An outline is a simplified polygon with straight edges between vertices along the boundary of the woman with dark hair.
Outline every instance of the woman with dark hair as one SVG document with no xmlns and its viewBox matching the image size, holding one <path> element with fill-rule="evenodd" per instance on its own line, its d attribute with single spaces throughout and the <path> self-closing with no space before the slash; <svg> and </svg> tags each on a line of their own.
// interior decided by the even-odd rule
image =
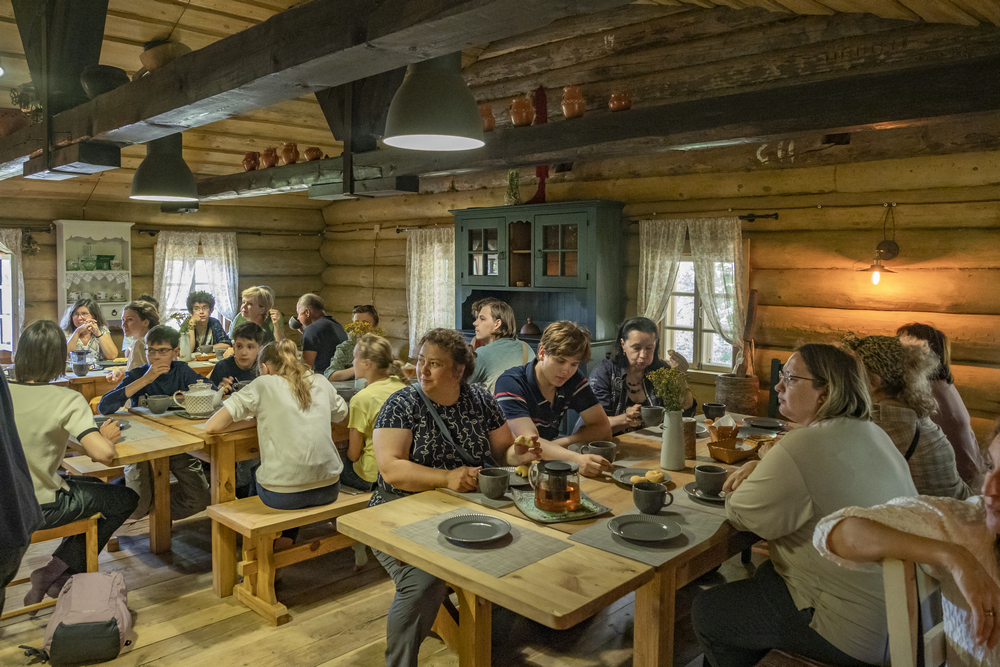
<svg viewBox="0 0 1000 667">
<path fill-rule="evenodd" d="M 444 487 L 460 493 L 478 489 L 478 472 L 482 467 L 496 465 L 516 466 L 539 458 L 538 446 L 517 446 L 495 397 L 479 385 L 470 385 L 467 381 L 474 369 L 475 357 L 460 331 L 435 328 L 424 335 L 418 346 L 417 384 L 397 390 L 383 405 L 374 424 L 373 445 L 379 474 L 369 506 L 381 504 L 418 492 Z M 380 552 L 375 555 L 395 582 L 396 595 L 388 615 L 386 664 L 398 667 L 416 667 L 420 644 L 429 633 L 439 608 L 449 591 L 445 582 Z M 447 432 L 442 432 L 437 423 L 443 424 Z"/>
<path fill-rule="evenodd" d="M 692 610 L 693 629 L 705 651 L 706 663 L 718 667 L 754 666 L 772 649 L 786 650 L 823 663 L 848 666 L 883 663 L 887 632 L 883 585 L 880 574 L 862 574 L 832 567 L 812 544 L 813 530 L 824 516 L 848 506 L 872 507 L 898 497 L 917 495 L 907 464 L 887 434 L 870 420 L 871 405 L 865 368 L 855 356 L 837 346 L 808 344 L 793 353 L 783 369 L 777 388 L 781 413 L 802 426 L 790 432 L 758 462 L 750 462 L 732 474 L 725 484 L 727 517 L 736 529 L 753 532 L 768 541 L 771 559 L 758 567 L 752 578 L 707 589 L 696 598 Z M 765 609 L 766 613 L 747 613 L 747 609 Z"/>
<path fill-rule="evenodd" d="M 591 371 L 589 382 L 595 395 L 604 408 L 615 434 L 640 428 L 643 424 L 640 414 L 640 407 L 661 405 L 652 384 L 647 378 L 648 373 L 666 367 L 687 369 L 687 361 L 674 351 L 670 351 L 670 360 L 665 362 L 659 356 L 659 333 L 656 324 L 648 318 L 638 317 L 625 321 L 619 328 L 616 338 L 616 347 L 611 359 L 604 360 Z M 683 411 L 685 416 L 693 416 L 697 405 L 690 391 Z"/>
<path fill-rule="evenodd" d="M 145 342 L 145 336 L 149 329 L 159 325 L 159 316 L 155 306 L 151 303 L 143 300 L 137 300 L 130 303 L 122 310 L 122 329 L 125 337 L 134 340 L 128 351 L 126 366 L 114 368 L 108 375 L 107 379 L 115 384 L 119 383 L 129 370 L 148 364 Z"/>
<path fill-rule="evenodd" d="M 93 460 L 109 466 L 116 455 L 114 443 L 120 438 L 120 430 L 113 420 L 108 420 L 98 430 L 92 411 L 85 398 L 77 391 L 49 383 L 64 372 L 66 353 L 65 338 L 53 321 L 41 320 L 28 325 L 21 337 L 15 359 L 15 380 L 10 386 L 15 422 L 30 472 L 35 494 L 44 516 L 43 528 L 55 528 L 99 513 L 103 516 L 98 521 L 98 548 L 102 549 L 114 532 L 136 508 L 138 496 L 130 489 L 84 476 L 59 476 L 58 469 L 65 455 L 69 437 L 74 436 Z M 45 595 L 56 597 L 70 575 L 86 571 L 86 546 L 83 534 L 63 539 L 49 563 L 31 574 L 31 589 L 25 597 L 25 605 L 40 602 Z"/>
<path fill-rule="evenodd" d="M 930 378 L 931 392 L 937 403 L 937 409 L 930 415 L 930 419 L 941 428 L 955 452 L 956 465 L 961 478 L 968 484 L 975 484 L 983 467 L 983 461 L 975 434 L 972 429 L 970 415 L 954 384 L 954 378 L 950 369 L 950 342 L 943 332 L 927 324 L 911 323 L 901 326 L 896 332 L 902 343 L 927 345 L 938 361 L 937 369 Z"/>
<path fill-rule="evenodd" d="M 195 291 L 189 294 L 187 301 L 187 308 L 190 314 L 191 327 L 188 333 L 191 343 L 191 349 L 197 351 L 201 345 L 211 345 L 215 348 L 228 349 L 231 345 L 231 341 L 220 321 L 210 315 L 215 309 L 215 299 L 213 295 L 203 291 Z"/>
<path fill-rule="evenodd" d="M 68 350 L 88 350 L 93 353 L 96 361 L 112 359 L 117 358 L 118 350 L 112 338 L 106 321 L 97 303 L 89 299 L 78 299 L 66 312 L 61 323 L 61 327 L 65 333 Z"/>
</svg>

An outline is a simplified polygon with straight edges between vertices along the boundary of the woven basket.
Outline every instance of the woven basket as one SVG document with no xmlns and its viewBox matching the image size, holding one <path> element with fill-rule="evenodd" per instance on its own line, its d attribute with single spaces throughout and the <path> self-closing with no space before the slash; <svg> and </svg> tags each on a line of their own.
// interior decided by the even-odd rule
<svg viewBox="0 0 1000 667">
<path fill-rule="evenodd" d="M 716 402 L 726 404 L 726 412 L 750 415 L 757 415 L 759 392 L 759 378 L 755 375 L 741 377 L 731 374 L 722 374 L 716 377 L 716 387 L 715 398 Z"/>
</svg>

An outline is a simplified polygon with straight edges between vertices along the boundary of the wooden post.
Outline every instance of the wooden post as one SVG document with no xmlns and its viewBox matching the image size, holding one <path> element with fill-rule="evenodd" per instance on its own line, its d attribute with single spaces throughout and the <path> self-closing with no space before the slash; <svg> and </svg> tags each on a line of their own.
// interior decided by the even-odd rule
<svg viewBox="0 0 1000 667">
<path fill-rule="evenodd" d="M 236 566 L 237 562 L 236 532 L 217 521 L 212 521 L 212 551 L 213 589 L 217 596 L 226 597 L 232 594 L 237 578 Z M 235 499 L 235 447 L 233 442 L 226 441 L 224 437 L 216 436 L 210 445 L 212 454 L 211 469 L 211 504 L 221 504 Z"/>
<path fill-rule="evenodd" d="M 668 564 L 657 571 L 653 580 L 637 590 L 635 597 L 634 646 L 633 666 L 638 667 L 671 667 L 673 663 L 673 639 L 675 612 L 676 569 Z"/>
<path fill-rule="evenodd" d="M 170 480 L 169 457 L 163 457 L 150 460 L 152 470 L 153 492 L 153 504 L 150 510 L 149 519 L 149 533 L 150 549 L 152 553 L 157 554 L 168 552 L 171 548 Z"/>
<path fill-rule="evenodd" d="M 492 603 L 464 589 L 456 588 L 459 601 L 459 667 L 490 667 L 491 657 Z"/>
</svg>

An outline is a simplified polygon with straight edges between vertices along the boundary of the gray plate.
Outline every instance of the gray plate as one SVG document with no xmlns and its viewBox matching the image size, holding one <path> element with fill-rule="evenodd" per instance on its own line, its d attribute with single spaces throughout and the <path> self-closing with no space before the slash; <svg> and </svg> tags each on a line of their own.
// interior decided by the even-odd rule
<svg viewBox="0 0 1000 667">
<path fill-rule="evenodd" d="M 671 539 L 681 534 L 681 528 L 676 522 L 658 516 L 638 514 L 614 517 L 608 523 L 609 529 L 618 536 L 631 541 L 648 542 L 657 542 Z"/>
<path fill-rule="evenodd" d="M 528 478 L 519 476 L 515 471 L 515 467 L 511 466 L 497 466 L 501 469 L 508 471 L 509 475 L 509 486 L 524 487 L 530 486 Z"/>
<path fill-rule="evenodd" d="M 765 430 L 774 431 L 785 430 L 788 426 L 787 422 L 777 419 L 765 417 L 744 417 L 742 421 L 746 426 Z"/>
<path fill-rule="evenodd" d="M 95 416 L 95 425 L 99 428 L 109 419 L 114 419 L 113 417 Z M 116 420 L 120 430 L 125 430 L 131 427 L 131 422 L 124 420 Z"/>
<path fill-rule="evenodd" d="M 614 480 L 620 483 L 631 487 L 633 483 L 629 480 L 633 475 L 644 476 L 649 469 L 643 468 L 615 468 L 611 475 Z M 669 474 L 664 473 L 664 480 L 660 483 L 667 484 L 671 481 Z"/>
<path fill-rule="evenodd" d="M 186 410 L 182 410 L 174 412 L 175 415 L 186 419 L 193 420 L 206 420 L 211 417 L 213 413 L 205 415 L 190 415 Z"/>
<path fill-rule="evenodd" d="M 505 536 L 510 532 L 511 526 L 507 521 L 493 516 L 473 513 L 450 518 L 438 524 L 438 532 L 450 541 L 462 544 L 479 544 L 493 541 Z"/>
<path fill-rule="evenodd" d="M 717 504 L 725 504 L 726 493 L 722 492 L 717 496 L 708 496 L 697 490 L 696 486 L 696 482 L 690 482 L 683 487 L 685 492 L 691 497 L 706 502 Z"/>
</svg>

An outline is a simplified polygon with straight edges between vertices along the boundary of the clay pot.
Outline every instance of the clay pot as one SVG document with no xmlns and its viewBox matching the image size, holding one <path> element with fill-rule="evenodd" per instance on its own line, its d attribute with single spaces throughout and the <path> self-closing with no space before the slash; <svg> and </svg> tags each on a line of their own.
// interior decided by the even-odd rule
<svg viewBox="0 0 1000 667">
<path fill-rule="evenodd" d="M 490 104 L 481 104 L 479 108 L 482 124 L 483 132 L 492 132 L 495 128 L 495 118 L 493 114 L 492 105 Z"/>
<path fill-rule="evenodd" d="M 511 102 L 509 111 L 512 124 L 516 126 L 527 126 L 532 124 L 535 114 L 531 98 L 527 96 L 515 98 Z"/>
<path fill-rule="evenodd" d="M 0 110 L 0 137 L 5 137 L 29 126 L 30 122 L 29 116 L 22 111 L 17 109 L 4 108 Z"/>
<path fill-rule="evenodd" d="M 582 94 L 582 90 L 580 86 L 572 85 L 563 88 L 563 94 L 561 102 L 562 111 L 565 118 L 575 118 L 584 116 L 586 104 Z"/>
<path fill-rule="evenodd" d="M 628 91 L 618 91 L 612 93 L 608 104 L 610 111 L 614 112 L 616 111 L 629 110 L 632 106 L 632 102 L 630 94 Z"/>
<path fill-rule="evenodd" d="M 247 172 L 257 170 L 260 163 L 260 153 L 255 151 L 247 151 L 242 163 L 245 171 Z"/>
<path fill-rule="evenodd" d="M 259 162 L 261 169 L 274 167 L 277 163 L 278 159 L 276 149 L 272 147 L 268 147 L 261 153 Z"/>
<path fill-rule="evenodd" d="M 129 82 L 130 80 L 126 71 L 120 68 L 104 65 L 89 65 L 83 68 L 80 77 L 80 82 L 88 98 L 92 99 L 104 93 L 108 92 Z"/>
<path fill-rule="evenodd" d="M 184 55 L 191 52 L 191 48 L 183 44 L 176 42 L 158 42 L 154 41 L 147 44 L 147 48 L 140 55 L 140 60 L 144 68 L 149 71 L 157 69 L 166 65 Z"/>
<path fill-rule="evenodd" d="M 283 144 L 283 148 L 281 154 L 281 161 L 282 165 L 286 165 L 295 164 L 298 160 L 299 156 L 299 152 L 297 148 L 297 144 L 293 142 L 287 142 Z"/>
<path fill-rule="evenodd" d="M 525 335 L 540 335 L 541 331 L 537 325 L 533 323 L 532 318 L 528 316 L 526 323 L 522 326 L 520 330 L 520 334 Z"/>
<path fill-rule="evenodd" d="M 315 161 L 321 159 L 323 156 L 323 151 L 318 147 L 309 147 L 305 149 L 304 154 L 306 161 Z"/>
</svg>

